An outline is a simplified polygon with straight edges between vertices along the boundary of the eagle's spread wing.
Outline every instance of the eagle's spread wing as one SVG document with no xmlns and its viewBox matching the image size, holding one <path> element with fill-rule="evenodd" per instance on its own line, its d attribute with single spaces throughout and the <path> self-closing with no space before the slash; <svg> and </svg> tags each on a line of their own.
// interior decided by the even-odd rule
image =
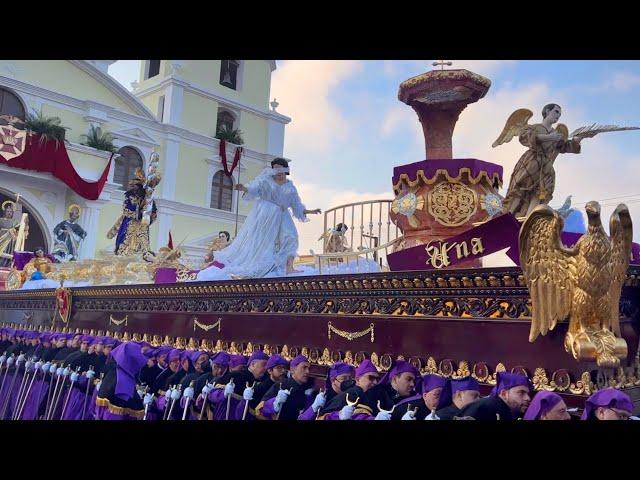
<svg viewBox="0 0 640 480">
<path fill-rule="evenodd" d="M 609 266 L 612 276 L 609 292 L 609 299 L 611 307 L 611 314 L 609 319 L 603 319 L 604 326 L 614 332 L 617 336 L 621 336 L 619 324 L 619 305 L 622 287 L 631 257 L 632 231 L 632 220 L 626 205 L 620 204 L 614 211 L 610 218 L 611 252 L 609 259 Z"/>
<path fill-rule="evenodd" d="M 496 147 L 504 143 L 508 143 L 515 136 L 520 134 L 522 130 L 528 123 L 533 114 L 529 109 L 518 109 L 511 114 L 507 120 L 505 125 L 499 137 L 493 142 L 492 147 Z"/>
<path fill-rule="evenodd" d="M 532 320 L 529 341 L 533 342 L 539 334 L 544 335 L 555 327 L 556 323 L 564 319 L 570 314 L 574 284 L 575 259 L 578 249 L 569 249 L 562 244 L 560 237 L 564 222 L 560 215 L 547 205 L 540 205 L 534 209 L 522 225 L 519 236 L 520 260 L 526 283 L 530 293 L 532 304 Z"/>
</svg>

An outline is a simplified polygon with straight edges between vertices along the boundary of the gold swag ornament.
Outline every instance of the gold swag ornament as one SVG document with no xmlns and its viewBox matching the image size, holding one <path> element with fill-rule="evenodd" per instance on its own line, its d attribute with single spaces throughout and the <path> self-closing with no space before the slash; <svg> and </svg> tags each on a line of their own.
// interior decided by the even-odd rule
<svg viewBox="0 0 640 480">
<path fill-rule="evenodd" d="M 621 336 L 619 321 L 619 305 L 621 291 L 631 255 L 632 231 L 632 222 L 627 206 L 620 203 L 610 217 L 610 238 L 606 235 L 600 219 L 600 206 L 595 200 L 586 204 L 588 230 L 571 249 L 562 244 L 560 236 L 564 222 L 556 211 L 545 205 L 538 205 L 527 218 L 521 228 L 519 238 L 521 265 L 532 302 L 532 320 L 529 341 L 533 343 L 539 334 L 545 335 L 569 315 L 569 328 L 565 338 L 565 349 L 580 361 L 596 361 L 599 367 L 616 368 L 627 355 L 627 344 Z"/>
</svg>

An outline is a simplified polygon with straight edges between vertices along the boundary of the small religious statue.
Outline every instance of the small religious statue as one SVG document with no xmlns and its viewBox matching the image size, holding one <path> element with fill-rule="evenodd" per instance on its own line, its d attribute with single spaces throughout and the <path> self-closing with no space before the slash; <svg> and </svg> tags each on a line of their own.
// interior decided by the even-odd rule
<svg viewBox="0 0 640 480">
<path fill-rule="evenodd" d="M 14 250 L 18 249 L 22 249 L 28 233 L 27 215 L 22 213 L 22 207 L 20 203 L 20 196 L 18 194 L 15 202 L 8 200 L 2 203 L 2 216 L 0 219 L 0 267 L 10 267 L 12 263 Z"/>
<path fill-rule="evenodd" d="M 129 184 L 130 189 L 125 192 L 125 200 L 123 205 L 122 214 L 107 234 L 108 239 L 116 238 L 115 255 L 146 255 L 150 251 L 149 236 L 149 227 L 155 220 L 157 216 L 157 210 L 155 202 L 152 197 L 154 190 L 161 178 L 157 170 L 157 154 L 153 152 L 147 176 L 140 168 L 136 170 L 135 177 Z"/>
<path fill-rule="evenodd" d="M 174 281 L 181 282 L 189 279 L 194 280 L 195 278 L 197 270 L 193 270 L 190 264 L 182 259 L 182 251 L 179 246 L 175 248 L 171 242 L 166 246 L 160 247 L 157 254 L 153 258 L 148 268 L 149 273 L 157 282 L 157 274 L 160 269 L 174 269 L 176 277 Z"/>
<path fill-rule="evenodd" d="M 225 231 L 220 231 L 217 238 L 216 238 L 209 244 L 208 248 L 208 252 L 204 260 L 204 267 L 208 266 L 214 259 L 214 254 L 213 252 L 221 250 L 228 246 L 230 242 L 230 236 L 229 232 Z"/>
<path fill-rule="evenodd" d="M 503 203 L 505 210 L 517 217 L 525 217 L 539 204 L 548 204 L 553 197 L 555 186 L 555 172 L 553 165 L 559 153 L 581 153 L 581 140 L 605 132 L 639 129 L 635 127 L 620 127 L 613 125 L 593 125 L 579 128 L 570 134 L 566 126 L 560 123 L 554 128 L 562 113 L 560 105 L 551 103 L 544 106 L 542 113 L 543 121 L 537 124 L 527 124 L 533 115 L 529 109 L 518 109 L 510 115 L 500 135 L 492 146 L 495 147 L 508 142 L 517 135 L 521 144 L 529 148 L 518 161 L 513 171 L 506 196 Z"/>
<path fill-rule="evenodd" d="M 343 223 L 339 223 L 333 228 L 328 229 L 318 240 L 324 240 L 324 253 L 340 253 L 353 252 L 352 248 L 348 245 L 345 234 L 349 227 Z"/>
<path fill-rule="evenodd" d="M 46 256 L 43 247 L 37 247 L 34 252 L 34 257 L 24 266 L 23 271 L 25 274 L 25 280 L 41 280 L 46 278 L 46 275 L 52 271 L 52 260 Z"/>
<path fill-rule="evenodd" d="M 56 260 L 60 262 L 74 261 L 78 260 L 80 244 L 87 234 L 85 230 L 77 224 L 81 213 L 81 207 L 73 203 L 68 209 L 69 218 L 61 222 L 55 227 L 53 232 L 56 240 L 53 250 L 53 255 Z"/>
</svg>

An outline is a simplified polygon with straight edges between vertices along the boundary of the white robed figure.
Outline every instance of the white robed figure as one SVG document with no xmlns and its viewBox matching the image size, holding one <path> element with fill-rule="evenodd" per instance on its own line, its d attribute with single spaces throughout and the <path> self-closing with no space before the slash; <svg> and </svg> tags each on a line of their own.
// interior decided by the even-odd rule
<svg viewBox="0 0 640 480">
<path fill-rule="evenodd" d="M 267 276 L 283 276 L 294 273 L 301 273 L 293 269 L 293 263 L 298 247 L 298 234 L 291 213 L 298 221 L 308 222 L 307 214 L 321 214 L 320 209 L 307 210 L 303 204 L 293 183 L 285 177 L 290 173 L 286 159 L 276 158 L 271 162 L 272 168 L 266 168 L 248 185 L 237 184 L 233 188 L 244 192 L 243 198 L 257 201 L 233 242 L 227 247 L 214 253 L 215 264 L 223 264 L 224 268 L 214 265 L 200 271 L 197 276 L 198 281 L 240 278 L 259 278 Z"/>
</svg>

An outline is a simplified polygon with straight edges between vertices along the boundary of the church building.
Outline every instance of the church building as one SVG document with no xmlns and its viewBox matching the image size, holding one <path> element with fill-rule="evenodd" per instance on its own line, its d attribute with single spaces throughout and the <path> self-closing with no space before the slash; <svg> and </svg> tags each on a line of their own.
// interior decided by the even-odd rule
<svg viewBox="0 0 640 480">
<path fill-rule="evenodd" d="M 166 244 L 170 230 L 175 244 L 181 244 L 189 261 L 198 266 L 205 255 L 207 246 L 223 229 L 233 236 L 251 209 L 251 203 L 242 200 L 233 187 L 234 183 L 248 183 L 277 156 L 283 156 L 285 126 L 291 119 L 277 112 L 277 102 L 270 100 L 271 75 L 277 67 L 274 60 L 141 60 L 139 77 L 130 92 L 107 72 L 115 60 L 74 60 L 66 61 L 0 60 L 0 116 L 12 116 L 24 120 L 29 113 L 59 118 L 64 131 L 64 147 L 78 175 L 86 181 L 97 181 L 108 164 L 112 153 L 85 145 L 92 126 L 111 134 L 118 155 L 112 162 L 104 188 L 96 200 L 87 200 L 50 173 L 13 167 L 11 159 L 0 158 L 0 204 L 20 194 L 23 212 L 29 214 L 29 234 L 24 250 L 32 250 L 40 245 L 50 252 L 54 243 L 53 228 L 68 216 L 69 206 L 76 204 L 82 209 L 78 223 L 89 233 L 80 246 L 79 259 L 94 258 L 113 250 L 114 242 L 105 236 L 121 214 L 125 190 L 137 167 L 145 168 L 153 150 L 159 153 L 162 181 L 156 189 L 157 218 L 150 228 L 152 251 Z M 229 132 L 238 129 L 243 143 L 239 166 L 229 178 L 224 174 L 217 134 L 221 129 Z M 230 166 L 238 145 L 226 142 L 226 157 Z"/>
</svg>

